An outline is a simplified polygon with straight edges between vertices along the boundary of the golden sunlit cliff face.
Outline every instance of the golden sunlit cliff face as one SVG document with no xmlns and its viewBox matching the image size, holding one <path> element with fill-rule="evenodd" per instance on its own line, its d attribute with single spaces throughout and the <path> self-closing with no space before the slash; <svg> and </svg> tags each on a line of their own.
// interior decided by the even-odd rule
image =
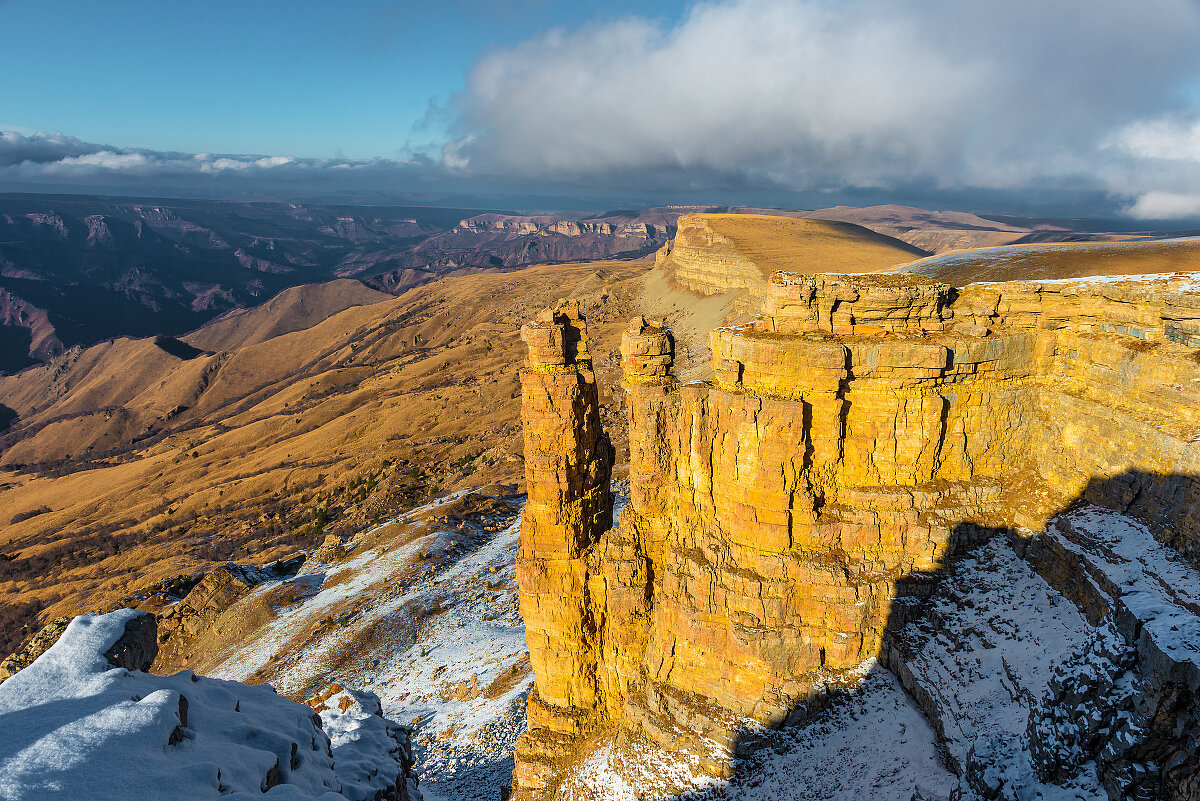
<svg viewBox="0 0 1200 801">
<path fill-rule="evenodd" d="M 1133 515 L 1195 564 L 1200 556 L 1200 289 L 1194 277 L 1114 282 L 976 284 L 959 289 L 919 275 L 807 275 L 776 273 L 768 285 L 765 311 L 754 323 L 711 331 L 712 381 L 681 383 L 672 375 L 673 343 L 670 331 L 636 317 L 622 340 L 629 445 L 629 501 L 613 530 L 604 509 L 610 452 L 598 422 L 586 325 L 575 305 L 561 304 L 524 328 L 530 356 L 522 376 L 528 493 L 517 576 L 536 686 L 528 707 L 529 728 L 517 747 L 514 798 L 551 799 L 598 744 L 614 744 L 628 755 L 658 747 L 703 775 L 726 775 L 742 731 L 786 722 L 863 660 L 879 654 L 894 599 L 912 582 L 936 570 L 953 548 L 991 529 L 1038 531 L 1050 516 L 1079 498 Z"/>
<path fill-rule="evenodd" d="M 0 379 L 0 402 L 17 411 L 0 458 L 0 605 L 4 610 L 2 653 L 17 647 L 32 621 L 129 604 L 154 605 L 153 593 L 180 578 L 195 580 L 226 560 L 263 563 L 318 546 L 327 535 L 351 532 L 436 494 L 462 486 L 521 480 L 518 374 L 522 351 L 518 326 L 537 309 L 566 294 L 580 299 L 614 356 L 605 363 L 610 383 L 619 379 L 618 336 L 649 264 L 611 261 L 446 279 L 379 302 L 374 294 L 355 289 L 346 309 L 302 330 L 264 338 L 263 333 L 299 325 L 294 321 L 242 314 L 233 324 L 223 319 L 187 338 L 205 351 L 147 340 L 123 339 L 64 354 L 49 365 Z"/>
</svg>

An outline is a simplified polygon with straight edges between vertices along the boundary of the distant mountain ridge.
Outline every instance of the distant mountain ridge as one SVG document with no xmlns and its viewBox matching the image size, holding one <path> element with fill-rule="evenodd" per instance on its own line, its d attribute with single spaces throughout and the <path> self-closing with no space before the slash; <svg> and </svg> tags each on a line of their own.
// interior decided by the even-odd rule
<svg viewBox="0 0 1200 801">
<path fill-rule="evenodd" d="M 478 208 L 325 205 L 304 203 L 120 198 L 62 195 L 0 194 L 0 375 L 44 362 L 73 346 L 87 346 L 117 337 L 181 336 L 228 312 L 255 307 L 292 287 L 350 278 L 392 295 L 445 275 L 594 260 L 646 258 L 673 239 L 679 216 L 692 213 L 767 214 L 851 223 L 931 253 L 1020 242 L 1115 238 L 1085 221 L 1048 220 L 990 219 L 969 213 L 890 206 L 794 211 L 708 206 L 673 206 L 636 210 L 526 214 Z"/>
<path fill-rule="evenodd" d="M 578 212 L 533 216 L 486 209 L 401 206 L 352 206 L 270 202 L 140 199 L 60 195 L 0 194 L 0 374 L 45 361 L 75 345 L 87 346 L 119 336 L 180 336 L 231 310 L 255 307 L 291 287 L 348 277 L 393 294 L 448 273 L 600 259 L 645 257 L 672 237 L 675 218 L 688 208 L 589 214 Z"/>
</svg>

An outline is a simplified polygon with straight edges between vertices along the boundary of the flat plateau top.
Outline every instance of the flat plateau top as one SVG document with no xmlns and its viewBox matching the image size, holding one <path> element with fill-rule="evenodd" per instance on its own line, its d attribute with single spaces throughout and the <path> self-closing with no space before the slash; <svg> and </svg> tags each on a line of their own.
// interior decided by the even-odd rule
<svg viewBox="0 0 1200 801">
<path fill-rule="evenodd" d="M 1059 280 L 1156 274 L 1165 278 L 1176 272 L 1200 271 L 1200 236 L 1182 239 L 1013 245 L 969 251 L 922 259 L 900 269 L 902 273 L 923 275 L 957 286 L 973 283 L 1027 280 Z"/>
<path fill-rule="evenodd" d="M 805 273 L 864 273 L 888 270 L 925 256 L 926 252 L 898 240 L 850 223 L 750 214 L 697 214 L 680 218 L 680 231 L 686 240 L 688 224 L 703 225 L 731 242 L 738 251 L 767 275 L 777 270 Z"/>
</svg>

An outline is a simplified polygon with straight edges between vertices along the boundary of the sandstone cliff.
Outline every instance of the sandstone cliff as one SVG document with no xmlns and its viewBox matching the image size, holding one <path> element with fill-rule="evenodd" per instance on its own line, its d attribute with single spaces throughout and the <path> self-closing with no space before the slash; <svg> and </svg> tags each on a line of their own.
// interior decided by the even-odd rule
<svg viewBox="0 0 1200 801">
<path fill-rule="evenodd" d="M 1079 498 L 1140 518 L 1160 540 L 1200 565 L 1200 288 L 1190 278 L 1112 282 L 976 284 L 960 289 L 915 275 L 775 275 L 769 281 L 765 311 L 753 324 L 711 332 L 713 380 L 680 385 L 672 375 L 672 333 L 635 319 L 622 344 L 630 445 L 630 500 L 611 530 L 607 479 L 611 455 L 599 425 L 584 324 L 576 308 L 564 303 L 524 329 L 531 355 L 523 377 L 528 492 L 517 575 L 537 689 L 529 702 L 529 730 L 518 745 L 514 790 L 516 799 L 554 798 L 567 769 L 603 740 L 633 750 L 644 744 L 675 752 L 696 772 L 722 775 L 745 727 L 802 718 L 808 705 L 881 648 L 897 598 L 965 541 L 999 531 L 1040 532 L 1053 515 Z"/>
</svg>

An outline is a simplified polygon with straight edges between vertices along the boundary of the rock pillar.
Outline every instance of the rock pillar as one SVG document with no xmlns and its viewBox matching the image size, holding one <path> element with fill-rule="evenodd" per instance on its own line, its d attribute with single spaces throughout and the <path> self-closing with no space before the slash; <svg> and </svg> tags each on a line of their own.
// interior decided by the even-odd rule
<svg viewBox="0 0 1200 801">
<path fill-rule="evenodd" d="M 597 661 L 600 620 L 588 581 L 587 556 L 612 524 L 612 500 L 609 483 L 614 450 L 600 424 L 597 389 L 587 345 L 586 325 L 576 302 L 563 301 L 522 328 L 522 338 L 529 347 L 528 360 L 521 374 L 527 497 L 516 564 L 521 611 L 537 687 L 529 700 L 529 732 L 519 740 L 513 799 L 542 798 L 555 783 L 556 767 L 569 754 L 598 703 Z"/>
</svg>

